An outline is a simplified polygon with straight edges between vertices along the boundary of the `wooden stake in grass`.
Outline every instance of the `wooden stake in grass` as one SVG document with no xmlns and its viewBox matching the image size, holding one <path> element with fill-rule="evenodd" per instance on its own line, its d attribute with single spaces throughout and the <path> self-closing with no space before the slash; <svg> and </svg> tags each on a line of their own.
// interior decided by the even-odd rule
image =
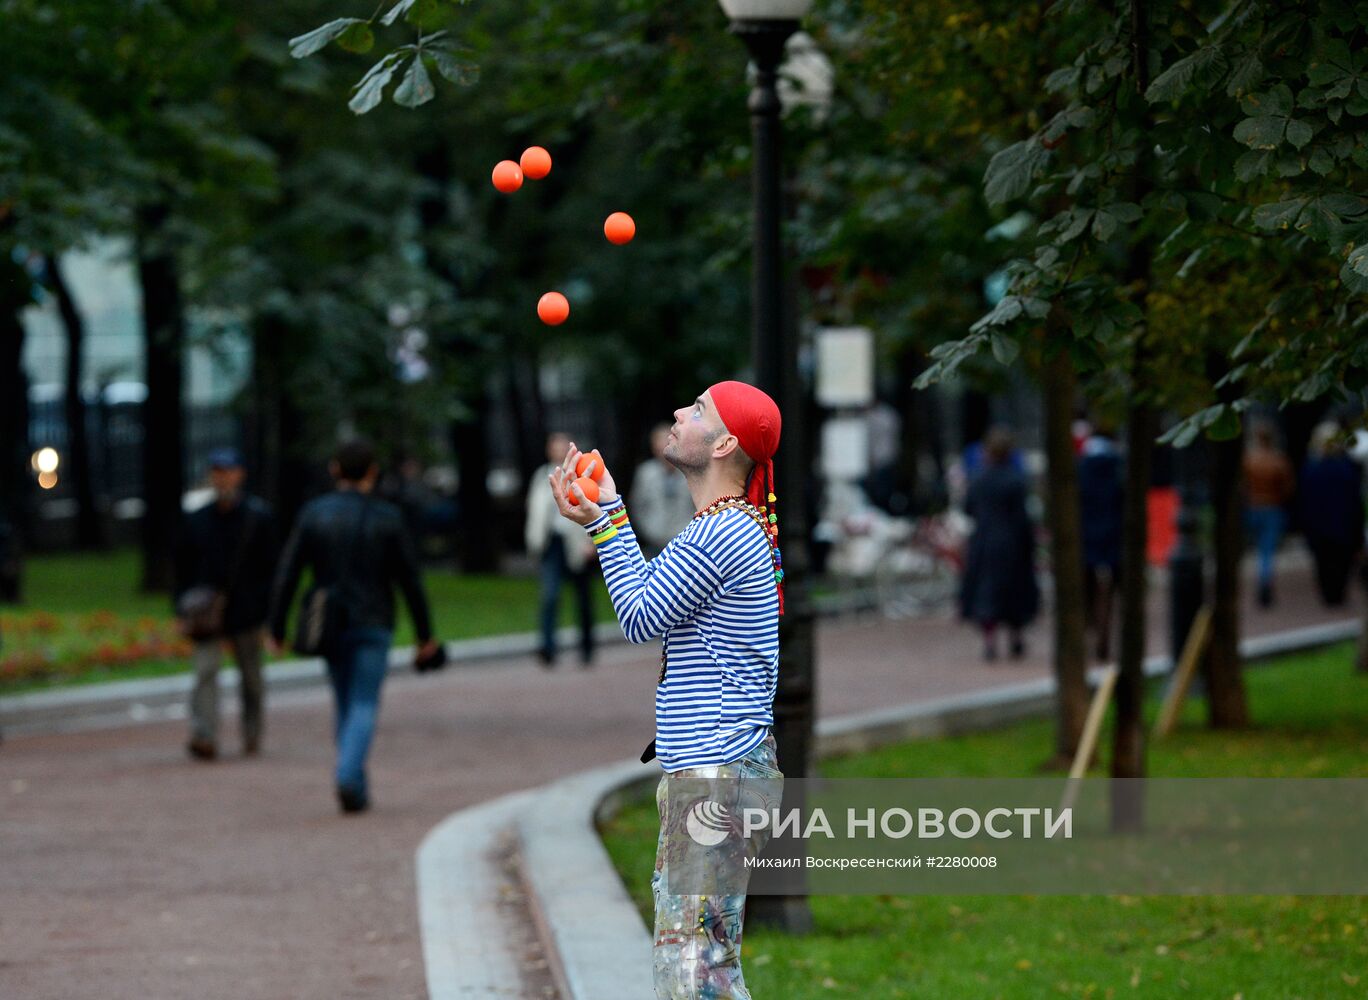
<svg viewBox="0 0 1368 1000">
<path fill-rule="evenodd" d="M 1119 675 L 1119 668 L 1114 665 L 1107 667 L 1092 699 L 1070 771 L 1068 782 L 1060 807 L 1061 812 L 1073 807 L 1078 791 L 1078 783 L 1084 776 L 1097 745 L 1103 720 Z"/>
<path fill-rule="evenodd" d="M 1171 732 L 1202 657 L 1210 640 L 1212 617 L 1211 605 L 1203 605 L 1197 612 L 1185 641 L 1171 684 L 1167 692 L 1153 730 L 1154 739 L 1165 736 Z"/>
</svg>

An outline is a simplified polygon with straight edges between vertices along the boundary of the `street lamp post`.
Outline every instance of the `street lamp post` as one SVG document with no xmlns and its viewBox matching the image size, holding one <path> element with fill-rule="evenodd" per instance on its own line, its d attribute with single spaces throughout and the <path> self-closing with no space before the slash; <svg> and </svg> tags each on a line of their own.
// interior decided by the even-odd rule
<svg viewBox="0 0 1368 1000">
<path fill-rule="evenodd" d="M 809 509 L 806 494 L 807 471 L 803 443 L 807 438 L 803 388 L 799 379 L 796 336 L 785 336 L 783 267 L 781 227 L 783 218 L 778 75 L 786 44 L 812 0 L 719 0 L 734 33 L 745 43 L 755 67 L 755 81 L 748 100 L 753 144 L 753 216 L 752 353 L 757 383 L 774 397 L 784 418 L 777 464 L 780 493 L 776 506 L 785 571 L 785 614 L 780 620 L 780 662 L 774 710 L 779 763 L 786 775 L 799 779 L 808 775 L 812 750 L 814 654 L 813 613 L 807 591 Z M 813 927 L 805 896 L 756 896 L 748 903 L 748 920 L 803 934 Z"/>
</svg>

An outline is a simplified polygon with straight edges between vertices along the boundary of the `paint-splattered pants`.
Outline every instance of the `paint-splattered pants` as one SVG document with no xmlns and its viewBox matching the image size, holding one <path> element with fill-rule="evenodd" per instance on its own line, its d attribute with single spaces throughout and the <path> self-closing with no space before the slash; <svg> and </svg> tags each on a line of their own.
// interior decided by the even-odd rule
<svg viewBox="0 0 1368 1000">
<path fill-rule="evenodd" d="M 689 837 L 684 809 L 670 809 L 672 787 L 696 778 L 715 782 L 725 800 L 722 804 L 730 816 L 739 817 L 743 806 L 778 810 L 782 796 L 783 774 L 778 768 L 775 739 L 771 734 L 746 756 L 732 764 L 690 768 L 663 775 L 655 793 L 661 822 L 655 869 L 652 880 L 655 910 L 653 961 L 656 1000 L 752 1000 L 744 981 L 741 965 L 742 928 L 745 902 L 745 875 L 741 875 L 741 892 L 713 895 L 675 895 L 666 892 L 666 874 L 670 856 L 678 857 L 678 837 Z M 739 856 L 757 857 L 770 839 L 767 825 L 743 840 L 736 836 L 734 850 L 719 848 L 718 865 L 733 865 L 733 871 L 745 871 Z"/>
</svg>

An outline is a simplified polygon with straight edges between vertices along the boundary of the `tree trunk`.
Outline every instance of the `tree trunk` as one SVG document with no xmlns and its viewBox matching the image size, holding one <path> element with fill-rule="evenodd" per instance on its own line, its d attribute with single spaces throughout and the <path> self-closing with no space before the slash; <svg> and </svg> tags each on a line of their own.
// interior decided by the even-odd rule
<svg viewBox="0 0 1368 1000">
<path fill-rule="evenodd" d="M 1215 570 L 1212 629 L 1205 665 L 1209 726 L 1218 729 L 1234 729 L 1247 727 L 1249 719 L 1239 648 L 1240 569 L 1243 551 L 1242 504 L 1240 493 L 1243 442 L 1236 438 L 1228 441 L 1212 442 L 1212 459 L 1209 482 L 1214 516 L 1214 544 Z"/>
<path fill-rule="evenodd" d="M 488 441 L 484 430 L 490 409 L 487 389 L 482 387 L 466 401 L 472 411 L 467 419 L 454 422 L 451 428 L 451 440 L 459 472 L 457 496 L 460 514 L 457 527 L 457 554 L 463 571 L 469 573 L 494 573 L 499 569 L 499 533 L 491 527 L 492 512 L 487 483 L 489 464 Z"/>
<path fill-rule="evenodd" d="M 1148 314 L 1138 332 L 1129 388 L 1132 396 L 1127 425 L 1128 452 L 1126 465 L 1121 576 L 1121 637 L 1116 690 L 1116 725 L 1113 744 L 1112 779 L 1133 779 L 1145 777 L 1145 750 L 1143 719 L 1144 679 L 1143 668 L 1146 640 L 1146 575 L 1148 499 L 1157 422 L 1149 397 L 1151 372 L 1148 356 Z M 1143 799 L 1138 782 L 1114 782 L 1111 800 L 1111 823 L 1113 831 L 1138 831 L 1143 823 Z M 1143 94 L 1148 84 L 1148 9 L 1143 0 L 1134 0 L 1131 10 L 1131 70 L 1138 96 Z M 1150 284 L 1152 256 L 1149 243 L 1142 239 L 1132 249 L 1126 276 L 1143 311 Z M 1135 165 L 1133 199 L 1140 204 L 1151 188 L 1149 173 L 1151 156 L 1142 149 Z M 1140 111 L 1137 124 L 1144 134 L 1152 124 L 1147 110 Z M 1142 97 L 1136 96 L 1142 109 L 1146 107 Z"/>
<path fill-rule="evenodd" d="M 31 303 L 29 278 L 25 270 L 6 256 L 0 257 L 0 366 L 0 601 L 17 603 L 21 598 L 21 553 L 28 523 L 28 509 L 31 478 L 28 467 L 29 447 L 28 381 L 23 366 L 24 329 L 20 316 L 22 309 Z"/>
<path fill-rule="evenodd" d="M 1121 573 L 1121 614 L 1119 674 L 1116 690 L 1117 714 L 1111 777 L 1118 778 L 1139 778 L 1145 775 L 1145 755 L 1143 715 L 1146 602 L 1147 501 L 1156 424 L 1153 410 L 1146 402 L 1131 406 L 1128 419 Z M 1120 817 L 1122 827 L 1137 817 L 1126 814 Z"/>
<path fill-rule="evenodd" d="M 174 538 L 180 517 L 184 478 L 182 353 L 184 341 L 184 319 L 177 264 L 170 248 L 165 246 L 163 228 L 170 212 L 165 205 L 158 204 L 142 209 L 138 267 L 142 295 L 147 395 L 143 410 L 143 498 L 145 505 L 142 527 L 143 563 L 142 586 L 143 591 L 169 591 L 172 583 Z"/>
<path fill-rule="evenodd" d="M 1368 674 L 1368 592 L 1364 597 L 1361 629 L 1358 642 L 1356 662 L 1357 671 Z"/>
<path fill-rule="evenodd" d="M 65 475 L 70 479 L 77 504 L 76 545 L 78 549 L 87 550 L 104 547 L 104 535 L 96 502 L 91 471 L 91 457 L 87 423 L 87 412 L 82 391 L 83 374 L 84 322 L 62 273 L 60 263 L 55 255 L 46 259 L 46 269 L 65 329 L 67 344 L 65 375 L 64 416 L 67 429 L 67 454 L 62 456 Z"/>
<path fill-rule="evenodd" d="M 1044 394 L 1045 440 L 1049 473 L 1047 480 L 1047 514 L 1051 537 L 1051 555 L 1054 584 L 1054 641 L 1053 666 L 1056 683 L 1055 765 L 1067 766 L 1077 750 L 1090 700 L 1086 677 L 1085 604 L 1080 502 L 1076 460 L 1071 427 L 1076 378 L 1068 352 L 1061 350 L 1043 360 L 1042 385 Z"/>
</svg>

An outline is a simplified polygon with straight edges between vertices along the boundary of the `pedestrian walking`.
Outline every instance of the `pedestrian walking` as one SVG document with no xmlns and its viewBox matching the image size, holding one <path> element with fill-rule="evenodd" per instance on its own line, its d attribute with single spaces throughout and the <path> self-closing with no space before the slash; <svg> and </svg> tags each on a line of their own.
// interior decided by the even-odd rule
<svg viewBox="0 0 1368 1000">
<path fill-rule="evenodd" d="M 1277 444 L 1273 426 L 1267 422 L 1258 422 L 1251 430 L 1252 441 L 1243 458 L 1243 469 L 1247 501 L 1247 524 L 1255 543 L 1257 555 L 1257 588 L 1258 602 L 1261 607 L 1270 607 L 1274 602 L 1274 559 L 1286 528 L 1285 506 L 1295 491 L 1295 480 L 1291 464 Z"/>
<path fill-rule="evenodd" d="M 655 697 L 656 737 L 642 755 L 643 762 L 658 757 L 664 772 L 655 794 L 661 823 L 652 885 L 655 904 L 653 967 L 657 1000 L 694 1000 L 703 996 L 749 1000 L 741 966 L 741 939 L 748 871 L 743 858 L 755 858 L 769 840 L 767 829 L 743 838 L 735 825 L 729 832 L 729 849 L 706 855 L 727 870 L 710 872 L 708 881 L 728 886 L 731 891 L 692 894 L 680 891 L 681 873 L 670 865 L 688 847 L 685 818 L 672 793 L 702 779 L 727 790 L 726 814 L 739 818 L 741 795 L 758 808 L 776 808 L 782 795 L 783 779 L 771 730 L 778 669 L 778 620 L 783 611 L 783 575 L 777 541 L 773 463 L 781 428 L 780 413 L 771 398 L 751 385 L 727 380 L 713 385 L 690 405 L 678 409 L 662 455 L 683 474 L 697 513 L 648 566 L 610 474 L 603 477 L 598 504 L 590 504 L 570 481 L 578 452 L 573 443 L 549 482 L 562 516 L 585 528 L 595 546 L 616 614 L 628 640 L 639 644 L 663 636 L 661 666 Z M 568 503 L 566 488 L 576 493 L 578 507 Z"/>
<path fill-rule="evenodd" d="M 396 586 L 403 592 L 420 646 L 419 660 L 435 659 L 439 646 L 432 636 L 429 611 L 415 550 L 398 507 L 372 494 L 379 471 L 373 448 L 362 440 L 343 443 L 329 465 L 336 489 L 308 503 L 299 515 L 282 556 L 271 605 L 271 634 L 276 645 L 283 645 L 288 615 L 301 574 L 307 567 L 314 583 L 302 602 L 296 651 L 317 651 L 324 655 L 335 705 L 336 793 L 342 811 L 352 813 L 366 810 L 371 800 L 366 765 L 377 724 L 381 691 L 386 675 L 395 619 L 393 593 Z"/>
<path fill-rule="evenodd" d="M 595 651 L 593 597 L 591 587 L 591 564 L 596 558 L 594 547 L 577 527 L 559 516 L 555 499 L 545 487 L 545 478 L 558 468 L 570 444 L 569 436 L 562 432 L 553 432 L 546 437 L 547 463 L 534 474 L 529 485 L 524 537 L 527 553 L 540 561 L 539 623 L 541 636 L 539 658 L 544 668 L 553 668 L 558 655 L 557 631 L 560 595 L 563 585 L 569 583 L 578 610 L 581 667 L 592 667 Z"/>
<path fill-rule="evenodd" d="M 960 596 L 961 617 L 976 622 L 982 630 L 985 660 L 997 660 L 997 626 L 1006 625 L 1010 633 L 1010 654 L 1014 660 L 1026 655 L 1022 628 L 1035 618 L 1039 604 L 1039 592 L 1034 570 L 1034 534 L 1027 508 L 1027 493 L 1024 475 L 1013 465 L 1013 437 L 1005 428 L 993 428 L 986 436 L 983 449 L 984 468 L 969 485 L 965 508 L 975 524 L 969 543 Z"/>
<path fill-rule="evenodd" d="M 684 476 L 663 456 L 672 426 L 664 421 L 652 429 L 650 440 L 652 458 L 637 467 L 632 481 L 631 500 L 636 532 L 644 555 L 650 561 L 690 522 L 695 510 Z"/>
<path fill-rule="evenodd" d="M 1079 448 L 1078 471 L 1087 620 L 1094 634 L 1096 658 L 1100 661 L 1109 659 L 1109 644 L 1115 583 L 1119 578 L 1122 543 L 1122 526 L 1124 499 L 1123 464 L 1119 448 L 1109 429 L 1100 426 L 1086 437 Z"/>
<path fill-rule="evenodd" d="M 244 491 L 246 473 L 240 453 L 234 448 L 219 448 L 207 456 L 213 500 L 181 520 L 174 557 L 174 593 L 178 629 L 192 641 L 193 684 L 190 701 L 190 735 L 186 750 L 198 760 L 212 760 L 218 753 L 219 699 L 218 677 L 225 645 L 230 648 L 239 674 L 240 726 L 243 753 L 255 756 L 260 750 L 264 721 L 264 627 L 268 618 L 270 591 L 280 543 L 273 513 L 265 501 Z"/>
<path fill-rule="evenodd" d="M 1343 605 L 1351 572 L 1362 551 L 1364 543 L 1363 469 L 1345 453 L 1340 426 L 1327 420 L 1313 429 L 1309 457 L 1303 468 L 1299 490 L 1302 532 L 1315 562 L 1318 591 L 1325 605 L 1335 607 Z"/>
</svg>

